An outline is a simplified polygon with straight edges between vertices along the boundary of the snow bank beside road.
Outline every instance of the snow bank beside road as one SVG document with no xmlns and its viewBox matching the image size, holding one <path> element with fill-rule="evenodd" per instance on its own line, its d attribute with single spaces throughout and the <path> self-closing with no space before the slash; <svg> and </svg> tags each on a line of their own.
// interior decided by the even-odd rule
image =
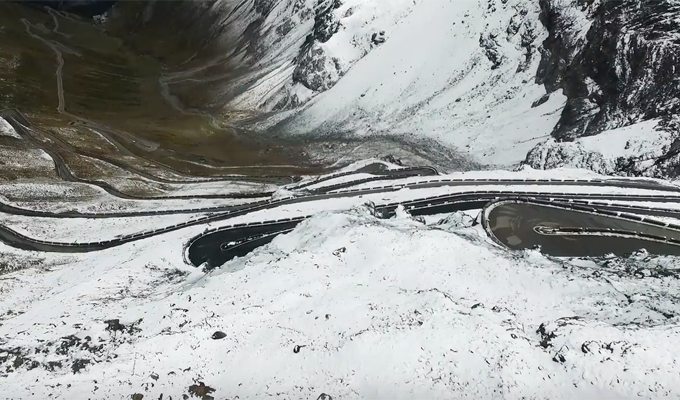
<svg viewBox="0 0 680 400">
<path fill-rule="evenodd" d="M 175 261 L 182 239 L 177 233 L 96 257 L 71 257 L 67 266 L 52 266 L 51 272 L 23 271 L 1 282 L 3 292 L 0 355 L 4 377 L 3 392 L 10 397 L 119 398 L 141 393 L 145 398 L 180 397 L 199 381 L 214 389 L 213 397 L 261 398 L 273 394 L 285 398 L 316 399 L 323 391 L 337 399 L 408 397 L 412 398 L 491 397 L 604 398 L 640 398 L 677 397 L 678 355 L 668 350 L 680 346 L 677 323 L 666 315 L 677 315 L 676 291 L 677 261 L 634 260 L 656 272 L 661 265 L 670 273 L 633 275 L 625 261 L 611 260 L 601 266 L 592 261 L 557 262 L 534 252 L 508 252 L 489 244 L 484 234 L 474 228 L 442 230 L 405 218 L 387 221 L 375 219 L 361 208 L 345 213 L 321 213 L 269 245 L 206 276 Z M 53 372 L 43 365 L 60 362 Z M 219 330 L 221 339 L 210 338 Z M 17 351 L 21 361 L 14 366 Z"/>
</svg>

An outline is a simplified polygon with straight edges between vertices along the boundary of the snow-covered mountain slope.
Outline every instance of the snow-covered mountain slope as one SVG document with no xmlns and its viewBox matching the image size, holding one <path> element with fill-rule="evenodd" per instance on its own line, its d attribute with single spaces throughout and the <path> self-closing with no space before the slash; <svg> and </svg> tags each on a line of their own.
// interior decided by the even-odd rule
<svg viewBox="0 0 680 400">
<path fill-rule="evenodd" d="M 388 2 L 376 1 L 322 2 L 316 13 L 313 30 L 296 55 L 257 84 L 227 104 L 229 109 L 292 110 L 268 120 L 267 125 L 278 121 L 271 130 L 291 134 L 336 135 L 341 133 L 353 136 L 398 135 L 416 141 L 420 138 L 432 139 L 463 151 L 488 164 L 512 164 L 521 160 L 529 149 L 551 130 L 557 121 L 564 100 L 557 92 L 548 98 L 544 88 L 534 82 L 540 56 L 537 49 L 548 34 L 540 24 L 538 3 L 523 0 L 455 1 L 396 0 Z"/>
<path fill-rule="evenodd" d="M 629 259 L 556 260 L 532 251 L 514 253 L 495 247 L 478 227 L 469 227 L 470 217 L 454 216 L 428 226 L 415 221 L 402 212 L 396 220 L 378 220 L 362 207 L 345 212 L 320 214 L 265 247 L 206 275 L 181 263 L 182 234 L 174 234 L 92 256 L 43 256 L 32 261 L 36 267 L 13 273 L 0 281 L 3 300 L 0 304 L 0 364 L 5 398 L 42 398 L 155 399 L 202 393 L 218 398 L 258 399 L 267 397 L 316 400 L 323 392 L 335 399 L 418 398 L 608 398 L 617 399 L 678 397 L 678 354 L 670 350 L 680 346 L 677 330 L 677 260 L 637 255 Z M 4 263 L 14 265 L 16 251 L 2 247 Z"/>
<path fill-rule="evenodd" d="M 655 120 L 666 133 L 661 143 L 656 132 L 645 124 L 636 129 L 645 148 L 661 145 L 661 150 L 650 152 L 622 151 L 626 167 L 612 167 L 615 173 L 674 176 L 677 162 L 672 144 L 677 136 L 678 87 L 675 78 L 678 0 L 641 1 L 531 0 L 221 0 L 212 2 L 155 2 L 134 6 L 122 2 L 113 8 L 113 26 L 121 14 L 135 21 L 123 25 L 147 40 L 142 48 L 168 62 L 171 71 L 162 80 L 174 96 L 189 109 L 207 108 L 242 126 L 255 129 L 267 135 L 320 142 L 365 139 L 395 141 L 428 152 L 440 145 L 482 164 L 511 165 L 521 162 L 535 145 L 534 153 L 553 147 L 552 141 L 566 142 L 606 132 L 613 138 L 630 125 Z M 368 141 L 364 158 L 382 154 L 379 143 Z M 644 163 L 651 156 L 658 167 L 642 172 L 628 165 Z M 612 159 L 612 154 L 593 154 L 591 158 Z M 563 152 L 579 144 L 565 144 Z"/>
</svg>

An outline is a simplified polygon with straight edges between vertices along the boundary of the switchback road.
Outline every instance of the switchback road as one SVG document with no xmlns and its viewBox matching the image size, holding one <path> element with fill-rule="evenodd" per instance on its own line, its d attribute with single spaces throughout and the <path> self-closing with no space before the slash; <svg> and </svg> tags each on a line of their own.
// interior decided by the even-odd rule
<svg viewBox="0 0 680 400">
<path fill-rule="evenodd" d="M 465 194 L 375 206 L 375 215 L 384 218 L 391 216 L 397 205 L 403 205 L 415 215 L 429 215 L 484 208 L 488 210 L 497 205 L 505 205 L 496 213 L 482 213 L 483 225 L 494 240 L 512 249 L 532 248 L 554 239 L 549 246 L 542 247 L 543 253 L 556 256 L 584 256 L 610 254 L 627 254 L 645 247 L 650 253 L 680 255 L 680 231 L 670 226 L 666 226 L 651 218 L 644 223 L 630 213 L 680 218 L 680 210 L 657 208 L 613 205 L 602 201 L 597 203 L 585 201 L 575 202 L 568 198 L 545 193 L 532 193 L 529 201 L 526 194 L 507 192 Z M 211 268 L 222 264 L 272 240 L 279 234 L 289 231 L 307 217 L 300 218 L 226 227 L 203 233 L 190 241 L 185 252 L 186 261 L 195 266 L 203 265 Z M 576 233 L 569 231 L 569 235 L 550 237 L 544 231 L 540 237 L 531 229 L 541 222 L 555 226 L 559 224 L 563 215 L 556 212 L 556 220 L 551 219 L 555 209 L 571 215 L 568 226 L 577 227 L 583 225 L 593 229 L 565 247 L 559 239 L 578 237 Z M 592 195 L 600 200 L 669 202 L 674 199 L 644 196 L 632 199 L 628 196 L 614 195 Z M 522 205 L 533 204 L 548 204 L 551 208 L 543 210 L 542 218 L 536 218 L 531 212 L 524 216 Z M 663 232 L 677 238 L 677 244 L 661 243 L 650 238 Z M 609 228 L 628 233 L 612 237 Z M 588 198 L 588 194 L 575 194 L 570 197 Z M 431 206 L 415 208 L 427 200 Z M 599 236 L 594 233 L 596 228 L 605 230 Z M 648 235 L 647 239 L 635 235 L 641 233 Z M 524 241 L 517 241 L 518 237 L 525 237 Z M 599 239 L 589 242 L 594 236 Z M 584 246 L 582 242 L 593 243 Z"/>
<path fill-rule="evenodd" d="M 497 201 L 486 206 L 483 216 L 484 227 L 492 239 L 506 247 L 516 250 L 539 247 L 541 252 L 554 256 L 580 257 L 587 256 L 603 256 L 608 254 L 625 255 L 644 248 L 651 254 L 680 255 L 680 226 L 673 225 L 651 217 L 644 217 L 592 207 L 584 207 L 531 200 L 517 200 Z"/>
<path fill-rule="evenodd" d="M 99 180 L 91 180 L 78 177 L 72 173 L 64 159 L 53 143 L 59 143 L 61 148 L 69 152 L 101 160 L 131 173 L 156 182 L 165 183 L 199 184 L 203 182 L 214 182 L 218 181 L 231 182 L 245 182 L 262 183 L 267 181 L 281 183 L 290 183 L 294 178 L 288 177 L 286 181 L 281 177 L 250 177 L 236 176 L 200 181 L 191 180 L 183 181 L 170 180 L 156 177 L 113 158 L 94 154 L 76 149 L 62 140 L 46 132 L 40 132 L 48 141 L 41 141 L 34 137 L 29 128 L 38 131 L 19 110 L 11 109 L 0 110 L 0 117 L 4 118 L 22 138 L 29 141 L 49 155 L 54 162 L 57 175 L 65 181 L 82 183 L 99 187 L 113 196 L 124 199 L 133 200 L 190 199 L 251 199 L 271 196 L 274 192 L 270 191 L 266 192 L 237 193 L 194 195 L 139 196 L 123 193 L 106 182 Z M 356 171 L 323 177 L 313 181 L 295 186 L 296 190 L 301 190 L 309 186 L 342 176 L 360 173 L 375 174 L 370 178 L 366 178 L 362 182 L 366 182 L 390 179 L 398 179 L 419 176 L 437 175 L 437 171 L 431 167 L 418 167 L 393 170 L 386 169 L 384 164 L 374 163 L 366 166 Z M 332 190 L 337 190 L 355 185 L 355 182 L 346 182 L 310 191 L 312 193 L 322 193 Z"/>
<path fill-rule="evenodd" d="M 603 202 L 642 201 L 662 204 L 680 202 L 680 194 L 670 186 L 666 195 L 657 185 L 650 183 L 658 191 L 648 195 L 605 194 L 593 193 L 565 193 L 501 190 L 475 190 L 379 205 L 375 207 L 376 216 L 389 217 L 398 205 L 402 205 L 414 215 L 434 214 L 486 207 L 506 201 L 510 202 L 528 198 L 535 202 L 553 204 L 554 209 L 581 209 L 592 210 L 598 217 L 599 224 L 592 223 L 592 219 L 571 220 L 567 230 L 560 232 L 561 241 L 567 236 L 579 236 L 573 229 L 578 226 L 595 229 L 615 228 L 630 235 L 646 234 L 650 237 L 659 236 L 660 232 L 647 232 L 628 220 L 623 228 L 602 223 L 609 216 L 624 213 L 680 217 L 680 212 L 662 207 L 637 207 Z M 316 195 L 309 195 L 264 201 L 204 216 L 198 219 L 114 239 L 88 243 L 64 243 L 36 240 L 20 234 L 6 227 L 0 227 L 0 239 L 9 245 L 27 250 L 78 253 L 102 250 L 192 226 L 229 219 L 256 211 L 271 209 L 285 205 L 337 198 L 362 196 L 368 194 L 393 192 L 404 188 L 430 188 L 464 184 L 470 186 L 471 182 L 443 179 L 429 182 L 389 185 L 377 188 L 343 190 Z M 217 266 L 247 250 L 267 242 L 282 232 L 287 232 L 306 217 L 251 224 L 239 224 L 206 232 L 191 240 L 187 248 L 187 261 L 196 266 L 206 263 L 210 266 Z M 507 231 L 521 230 L 520 235 L 531 235 L 518 243 L 524 246 L 534 246 L 539 243 L 537 238 L 556 236 L 553 231 L 544 230 L 526 234 L 526 224 L 510 224 L 502 218 L 495 218 L 498 213 L 485 213 L 489 233 L 497 242 L 512 245 L 516 240 Z M 476 180 L 482 185 L 486 183 L 535 186 L 556 184 L 562 181 L 500 180 Z M 615 237 L 633 244 L 619 245 L 619 250 L 611 251 L 611 245 L 606 252 L 628 252 L 641 242 L 629 238 L 622 233 Z M 549 246 L 544 251 L 554 255 L 573 254 L 576 250 L 566 248 L 560 251 Z M 518 218 L 521 213 L 514 208 L 525 209 L 520 205 L 502 209 L 501 217 L 511 212 Z M 619 181 L 615 184 L 622 187 L 629 183 L 636 188 L 647 183 Z M 664 251 L 668 246 L 650 246 L 651 251 Z M 532 221 L 539 221 L 535 216 L 535 208 L 530 208 Z M 597 236 L 598 231 L 592 230 L 582 236 Z M 609 183 L 604 181 L 594 181 L 595 185 Z M 540 217 L 548 221 L 549 213 Z M 567 181 L 562 183 L 569 185 L 575 182 Z M 676 254 L 667 250 L 665 254 Z M 579 184 L 585 186 L 588 180 Z M 662 231 L 669 227 L 661 226 Z"/>
</svg>

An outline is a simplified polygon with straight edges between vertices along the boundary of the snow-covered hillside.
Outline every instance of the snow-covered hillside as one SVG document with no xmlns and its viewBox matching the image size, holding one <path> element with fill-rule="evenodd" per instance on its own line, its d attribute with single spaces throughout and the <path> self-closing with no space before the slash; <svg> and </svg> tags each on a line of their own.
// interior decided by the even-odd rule
<svg viewBox="0 0 680 400">
<path fill-rule="evenodd" d="M 548 258 L 534 251 L 514 253 L 495 247 L 478 227 L 470 227 L 471 218 L 455 215 L 426 226 L 402 212 L 395 220 L 376 220 L 363 206 L 346 212 L 321 213 L 265 247 L 208 275 L 180 263 L 183 234 L 173 234 L 91 256 L 35 256 L 18 251 L 24 265 L 32 256 L 34 267 L 13 273 L 2 280 L 0 360 L 3 398 L 154 399 L 206 394 L 217 398 L 259 399 L 266 397 L 314 400 L 325 393 L 335 399 L 429 398 L 617 398 L 678 398 L 678 354 L 671 350 L 680 346 L 677 328 L 677 260 L 637 254 L 629 259 L 561 260 Z M 9 266 L 16 263 L 11 249 L 2 260 Z"/>
<path fill-rule="evenodd" d="M 287 56 L 278 60 L 277 68 L 226 105 L 229 110 L 284 111 L 257 127 L 269 126 L 271 131 L 319 137 L 341 134 L 363 137 L 371 135 L 404 137 L 414 143 L 421 139 L 432 139 L 465 152 L 486 164 L 512 164 L 518 162 L 557 122 L 565 99 L 557 93 L 547 97 L 544 87 L 534 82 L 540 58 L 539 47 L 548 34 L 539 21 L 538 3 L 523 0 L 456 1 L 396 0 L 376 1 L 323 1 L 312 13 L 300 10 L 292 20 L 270 17 L 290 14 L 281 1 L 262 27 L 262 39 L 268 54 L 277 54 L 282 41 L 286 41 Z M 289 47 L 292 37 L 298 37 L 297 46 Z"/>
<path fill-rule="evenodd" d="M 628 143 L 630 136 L 624 128 L 638 123 L 641 154 L 627 149 L 615 155 L 594 153 L 576 158 L 631 159 L 622 167 L 605 168 L 593 162 L 578 165 L 621 174 L 676 175 L 677 156 L 672 144 L 678 135 L 676 116 L 679 90 L 675 77 L 678 7 L 677 0 L 641 1 L 525 0 L 223 0 L 212 2 L 152 2 L 126 15 L 127 2 L 120 2 L 113 10 L 137 22 L 125 26 L 145 38 L 148 49 L 173 67 L 162 82 L 188 109 L 205 107 L 240 126 L 253 129 L 269 137 L 303 139 L 310 142 L 309 153 L 319 153 L 322 160 L 344 157 L 353 152 L 315 144 L 354 143 L 363 150 L 359 159 L 395 152 L 430 155 L 426 160 L 453 169 L 485 164 L 512 166 L 524 160 L 531 149 L 535 155 L 554 148 L 553 141 L 567 142 L 605 132 L 617 143 Z M 651 157 L 658 167 L 641 171 L 638 165 Z M 573 153 L 578 144 L 566 144 L 551 152 Z M 646 123 L 658 120 L 663 140 Z M 545 162 L 542 166 L 575 164 L 564 156 L 565 163 Z M 662 146 L 652 154 L 643 149 Z M 447 159 L 463 159 L 467 162 L 443 162 Z"/>
<path fill-rule="evenodd" d="M 677 398 L 680 358 L 674 349 L 680 346 L 678 287 L 680 268 L 677 257 L 653 257 L 643 251 L 624 257 L 562 259 L 544 256 L 539 251 L 510 251 L 494 243 L 476 221 L 477 211 L 413 218 L 401 207 L 393 219 L 378 219 L 363 202 L 438 195 L 443 188 L 412 189 L 263 210 L 213 224 L 221 225 L 317 213 L 287 234 L 245 256 L 206 273 L 182 262 L 186 239 L 214 225 L 196 226 L 91 254 L 55 254 L 22 251 L 0 244 L 0 398 L 109 399 L 260 399 L 266 397 L 293 399 L 448 399 L 455 398 L 641 399 Z M 74 240 L 96 240 L 135 229 L 146 230 L 173 223 L 185 217 L 159 216 L 111 219 L 96 224 L 77 219 L 51 221 L 17 216 L 1 221 L 33 236 Z M 450 178 L 552 179 L 557 178 L 600 179 L 605 178 L 583 170 L 532 171 L 528 168 L 518 174 L 506 171 L 459 173 Z M 641 190 L 584 186 L 573 190 L 609 193 L 635 193 Z M 570 191 L 566 188 L 543 186 L 543 190 Z"/>
</svg>

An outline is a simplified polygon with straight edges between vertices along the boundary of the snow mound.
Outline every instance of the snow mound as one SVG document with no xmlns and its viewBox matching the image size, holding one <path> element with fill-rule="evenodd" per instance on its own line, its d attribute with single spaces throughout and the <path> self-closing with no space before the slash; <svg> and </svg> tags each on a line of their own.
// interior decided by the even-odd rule
<svg viewBox="0 0 680 400">
<path fill-rule="evenodd" d="M 458 230 L 462 228 L 467 228 L 472 227 L 475 223 L 475 219 L 469 213 L 458 211 L 459 212 L 452 213 L 441 219 L 435 225 L 446 230 Z"/>
<path fill-rule="evenodd" d="M 273 242 L 206 275 L 173 261 L 184 238 L 170 236 L 97 256 L 63 256 L 43 271 L 25 270 L 2 280 L 0 361 L 5 395 L 14 398 L 124 398 L 140 392 L 146 398 L 179 398 L 200 386 L 217 398 L 259 399 L 273 393 L 286 398 L 315 399 L 323 392 L 340 399 L 381 398 L 493 398 L 499 395 L 515 398 L 650 398 L 680 396 L 676 380 L 680 369 L 676 349 L 680 344 L 677 323 L 677 259 L 634 259 L 659 273 L 631 272 L 627 260 L 553 260 L 534 252 L 508 252 L 490 244 L 481 229 L 466 227 L 454 233 L 413 223 L 410 219 L 378 220 L 362 207 L 345 213 L 322 213 L 300 224 L 292 233 L 277 237 Z"/>
</svg>

